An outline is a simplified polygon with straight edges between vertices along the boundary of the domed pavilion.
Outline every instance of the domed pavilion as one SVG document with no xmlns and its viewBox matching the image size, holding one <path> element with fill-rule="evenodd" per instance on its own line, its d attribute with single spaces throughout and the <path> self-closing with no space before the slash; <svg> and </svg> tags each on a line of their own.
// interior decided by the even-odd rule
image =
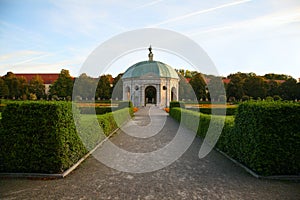
<svg viewBox="0 0 300 200">
<path fill-rule="evenodd" d="M 147 106 L 145 104 L 152 104 L 161 107 L 168 107 L 171 100 L 172 101 L 178 101 L 178 89 L 179 77 L 176 71 L 170 66 L 164 63 L 157 61 L 153 61 L 153 55 L 151 45 L 149 48 L 149 60 L 145 61 L 139 62 L 133 65 L 126 70 L 122 77 L 123 85 L 123 100 L 128 100 L 132 101 L 135 107 Z"/>
</svg>

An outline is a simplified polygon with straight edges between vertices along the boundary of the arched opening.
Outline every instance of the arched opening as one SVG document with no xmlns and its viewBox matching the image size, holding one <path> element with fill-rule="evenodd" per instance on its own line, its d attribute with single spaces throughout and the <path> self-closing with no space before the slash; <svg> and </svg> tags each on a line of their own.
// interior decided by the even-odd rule
<svg viewBox="0 0 300 200">
<path fill-rule="evenodd" d="M 126 88 L 125 92 L 126 90 L 126 95 L 127 99 L 125 100 L 131 100 L 130 97 L 130 88 L 128 87 L 126 87 Z"/>
<path fill-rule="evenodd" d="M 153 86 L 148 86 L 147 88 L 146 86 L 145 93 L 145 104 L 156 104 L 156 88 Z"/>
<path fill-rule="evenodd" d="M 176 88 L 174 87 L 172 87 L 171 92 L 171 101 L 177 101 L 177 99 Z"/>
</svg>

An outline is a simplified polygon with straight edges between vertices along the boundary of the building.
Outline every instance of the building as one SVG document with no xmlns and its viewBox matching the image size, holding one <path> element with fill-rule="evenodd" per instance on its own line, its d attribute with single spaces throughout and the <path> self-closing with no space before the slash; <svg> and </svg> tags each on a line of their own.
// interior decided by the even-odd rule
<svg viewBox="0 0 300 200">
<path fill-rule="evenodd" d="M 18 73 L 14 75 L 17 77 L 24 77 L 29 83 L 31 79 L 36 76 L 40 76 L 43 81 L 43 83 L 45 86 L 45 93 L 48 94 L 50 87 L 50 85 L 54 83 L 58 78 L 59 77 L 59 73 L 28 73 Z"/>
<path fill-rule="evenodd" d="M 125 72 L 122 77 L 123 85 L 123 100 L 129 100 L 133 102 L 134 106 L 138 107 L 142 106 L 146 106 L 146 104 L 152 104 L 161 107 L 168 107 L 171 100 L 178 101 L 178 91 L 179 77 L 176 71 L 170 66 L 164 63 L 157 61 L 153 61 L 153 55 L 151 46 L 150 45 L 148 58 L 150 60 L 139 62 L 128 68 Z"/>
</svg>

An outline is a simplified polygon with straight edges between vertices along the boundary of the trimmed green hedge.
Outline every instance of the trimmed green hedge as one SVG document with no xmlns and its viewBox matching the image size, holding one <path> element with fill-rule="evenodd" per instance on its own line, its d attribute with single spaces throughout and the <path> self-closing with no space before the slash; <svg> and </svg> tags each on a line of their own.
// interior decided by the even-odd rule
<svg viewBox="0 0 300 200">
<path fill-rule="evenodd" d="M 216 115 L 224 115 L 222 114 L 226 113 L 226 115 L 231 116 L 236 114 L 237 110 L 237 108 L 230 107 L 232 108 L 214 108 L 214 111 Z M 204 114 L 211 114 L 211 108 L 186 108 L 189 110 L 195 111 L 199 112 L 199 111 Z"/>
<path fill-rule="evenodd" d="M 226 116 L 223 130 L 217 143 L 216 147 L 228 154 L 230 156 L 244 164 L 257 173 L 264 176 L 273 175 L 299 175 L 300 169 L 300 127 L 299 123 L 300 115 L 300 104 L 284 102 L 247 102 L 241 104 L 238 108 L 237 114 L 235 118 L 231 116 Z M 170 110 L 170 116 L 181 122 L 181 115 L 185 117 L 182 123 L 193 130 L 195 130 L 200 137 L 204 138 L 206 134 L 212 116 L 201 113 L 178 108 L 174 108 Z M 221 121 L 217 119 L 224 116 L 216 116 L 213 122 L 216 126 Z M 195 124 L 199 119 L 200 115 L 200 120 L 199 124 Z"/>
<path fill-rule="evenodd" d="M 169 108 L 171 109 L 172 108 L 178 107 L 185 108 L 185 103 L 180 101 L 171 101 L 170 104 Z"/>
<path fill-rule="evenodd" d="M 71 103 L 63 102 L 16 102 L 12 103 L 9 103 L 2 114 L 2 121 L 1 119 L 2 128 L 0 131 L 0 172 L 17 172 L 46 173 L 60 173 L 74 164 L 87 152 L 79 137 L 76 132 L 76 129 L 72 115 L 72 107 Z"/>
<path fill-rule="evenodd" d="M 124 108 L 119 110 L 101 115 L 80 115 L 80 119 L 78 121 L 79 134 L 81 139 L 88 150 L 92 149 L 108 135 L 119 127 L 133 116 L 133 109 L 131 108 Z M 100 124 L 100 129 L 99 127 Z"/>
<path fill-rule="evenodd" d="M 295 175 L 300 173 L 300 126 L 299 122 L 300 116 L 300 105 L 298 104 L 287 102 L 248 102 L 240 105 L 236 116 L 235 133 L 233 140 L 237 144 L 236 147 L 235 157 L 256 172 L 263 175 L 277 175 L 288 174 Z"/>
<path fill-rule="evenodd" d="M 80 113 L 83 114 L 94 114 L 94 113 L 98 115 L 106 114 L 107 113 L 112 112 L 112 108 L 110 107 L 79 107 Z"/>
</svg>

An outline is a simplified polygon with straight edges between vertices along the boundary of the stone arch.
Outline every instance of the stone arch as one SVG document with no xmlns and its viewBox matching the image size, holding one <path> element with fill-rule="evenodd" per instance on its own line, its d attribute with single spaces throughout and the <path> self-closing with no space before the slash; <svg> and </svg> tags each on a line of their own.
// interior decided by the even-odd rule
<svg viewBox="0 0 300 200">
<path fill-rule="evenodd" d="M 126 96 L 127 100 L 131 100 L 131 99 L 130 96 L 131 98 L 130 88 L 128 85 L 125 89 Z"/>
<path fill-rule="evenodd" d="M 157 89 L 153 86 L 147 86 L 145 89 L 145 106 L 147 103 L 156 104 L 157 100 Z"/>
<path fill-rule="evenodd" d="M 172 87 L 171 90 L 171 101 L 177 101 L 178 97 L 177 99 L 177 89 L 174 87 Z"/>
</svg>

